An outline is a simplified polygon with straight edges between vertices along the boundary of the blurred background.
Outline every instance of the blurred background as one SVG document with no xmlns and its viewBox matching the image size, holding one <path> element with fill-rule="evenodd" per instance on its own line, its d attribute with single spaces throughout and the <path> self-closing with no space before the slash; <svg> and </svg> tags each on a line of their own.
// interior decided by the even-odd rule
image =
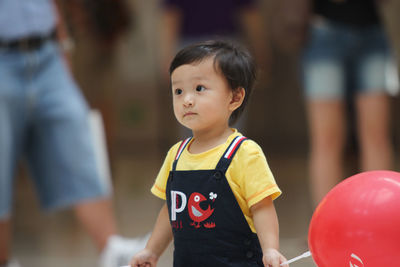
<svg viewBox="0 0 400 267">
<path fill-rule="evenodd" d="M 121 233 L 126 236 L 139 236 L 151 230 L 162 201 L 151 195 L 150 189 L 169 147 L 179 140 L 180 130 L 173 116 L 169 89 L 162 72 L 165 65 L 160 58 L 160 52 L 166 49 L 165 42 L 160 40 L 160 22 L 163 17 L 160 0 L 93 1 L 73 0 L 59 1 L 60 12 L 65 22 L 69 38 L 73 41 L 73 49 L 68 52 L 71 69 L 87 100 L 93 109 L 98 109 L 103 117 L 114 190 L 114 204 Z M 310 4 L 308 0 L 262 0 L 258 7 L 266 42 L 260 44 L 265 53 L 265 62 L 261 62 L 260 78 L 249 105 L 242 132 L 259 143 L 263 149 L 283 194 L 275 203 L 280 222 L 281 240 L 281 250 L 288 259 L 307 251 L 307 234 L 309 222 L 313 211 L 308 185 L 308 175 L 309 135 L 300 73 L 299 60 L 308 35 Z M 14 227 L 13 255 L 25 266 L 35 267 L 66 266 L 95 266 L 98 254 L 86 233 L 79 226 L 69 210 L 45 215 L 40 211 L 33 188 L 26 172 L 22 167 L 17 184 L 13 217 Z M 399 52 L 400 0 L 382 0 L 383 21 L 394 51 Z M 394 96 L 390 98 L 392 116 L 391 133 L 395 158 L 394 170 L 399 170 L 400 132 L 400 103 L 398 97 Z M 350 119 L 345 152 L 345 177 L 359 172 L 357 152 L 358 146 Z M 171 266 L 171 247 L 161 259 L 159 266 Z M 292 266 L 314 266 L 311 259 L 306 259 Z M 354 117 L 349 107 L 349 118 Z"/>
</svg>

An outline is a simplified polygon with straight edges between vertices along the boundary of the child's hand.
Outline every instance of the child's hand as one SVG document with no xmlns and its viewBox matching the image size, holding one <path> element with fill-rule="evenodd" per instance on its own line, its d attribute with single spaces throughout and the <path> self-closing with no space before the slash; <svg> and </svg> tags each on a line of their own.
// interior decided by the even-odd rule
<svg viewBox="0 0 400 267">
<path fill-rule="evenodd" d="M 156 267 L 158 259 L 158 257 L 155 253 L 148 249 L 144 249 L 136 254 L 132 259 L 130 263 L 130 266 L 135 267 Z"/>
<path fill-rule="evenodd" d="M 277 249 L 270 248 L 263 252 L 263 263 L 265 267 L 280 267 L 280 264 L 287 261 L 285 257 L 276 250 Z M 283 267 L 288 267 L 288 265 L 284 265 Z"/>
</svg>

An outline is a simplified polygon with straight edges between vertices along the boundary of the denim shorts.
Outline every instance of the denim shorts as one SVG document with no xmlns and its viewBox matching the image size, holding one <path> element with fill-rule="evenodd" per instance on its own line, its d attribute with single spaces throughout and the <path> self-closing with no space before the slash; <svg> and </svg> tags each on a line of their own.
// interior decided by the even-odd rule
<svg viewBox="0 0 400 267">
<path fill-rule="evenodd" d="M 309 42 L 304 52 L 302 63 L 303 82 L 306 99 L 326 100 L 341 99 L 352 94 L 365 93 L 388 93 L 393 95 L 397 94 L 398 88 L 398 77 L 394 59 L 391 53 L 385 33 L 381 26 L 376 25 L 365 27 L 354 27 L 334 22 L 320 18 L 313 23 L 311 29 Z"/>
<path fill-rule="evenodd" d="M 89 128 L 89 111 L 88 106 L 66 67 L 58 46 L 52 41 L 48 41 L 38 49 L 30 51 L 24 51 L 0 48 L 0 219 L 8 218 L 11 212 L 15 171 L 17 163 L 21 159 L 26 160 L 39 197 L 42 208 L 49 210 L 73 205 L 83 200 L 104 197 L 110 194 L 110 188 L 101 178 L 101 173 L 96 162 L 93 142 Z"/>
</svg>

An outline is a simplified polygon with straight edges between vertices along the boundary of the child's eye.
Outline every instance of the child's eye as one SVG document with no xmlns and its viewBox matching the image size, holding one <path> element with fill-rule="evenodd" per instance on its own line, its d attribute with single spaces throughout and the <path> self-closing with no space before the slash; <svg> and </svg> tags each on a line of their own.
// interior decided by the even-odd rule
<svg viewBox="0 0 400 267">
<path fill-rule="evenodd" d="M 182 89 L 175 89 L 174 92 L 175 95 L 179 95 L 182 94 Z"/>
<path fill-rule="evenodd" d="M 196 87 L 196 91 L 201 92 L 205 90 L 207 88 L 203 87 L 205 86 L 199 85 Z"/>
</svg>

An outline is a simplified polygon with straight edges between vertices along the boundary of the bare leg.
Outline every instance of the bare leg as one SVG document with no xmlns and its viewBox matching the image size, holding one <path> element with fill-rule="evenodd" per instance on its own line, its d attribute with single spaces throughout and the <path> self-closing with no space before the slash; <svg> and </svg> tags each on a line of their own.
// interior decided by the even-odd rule
<svg viewBox="0 0 400 267">
<path fill-rule="evenodd" d="M 83 227 L 89 234 L 94 241 L 99 251 L 102 251 L 106 245 L 109 237 L 113 235 L 117 234 L 117 228 L 115 218 L 113 212 L 111 199 L 95 199 L 97 200 L 88 201 L 77 204 L 74 208 L 75 213 L 79 222 L 81 223 Z"/>
<path fill-rule="evenodd" d="M 389 101 L 389 97 L 383 94 L 373 94 L 365 95 L 358 95 L 356 101 L 358 124 L 357 123 L 360 147 L 361 159 L 361 169 L 365 171 L 369 170 L 384 169 L 389 169 L 392 167 L 393 155 L 390 133 L 390 122 Z"/>
<path fill-rule="evenodd" d="M 343 166 L 342 162 L 345 139 L 345 121 L 344 114 L 345 110 L 344 105 L 341 101 L 312 101 L 308 103 L 308 115 L 309 123 L 311 152 L 309 165 L 310 175 L 310 184 L 313 204 L 315 208 L 329 190 L 339 182 L 343 175 Z"/>
<path fill-rule="evenodd" d="M 9 258 L 9 250 L 11 235 L 11 225 L 9 220 L 4 220 L 6 221 L 0 221 L 0 264 L 5 263 Z"/>
</svg>

